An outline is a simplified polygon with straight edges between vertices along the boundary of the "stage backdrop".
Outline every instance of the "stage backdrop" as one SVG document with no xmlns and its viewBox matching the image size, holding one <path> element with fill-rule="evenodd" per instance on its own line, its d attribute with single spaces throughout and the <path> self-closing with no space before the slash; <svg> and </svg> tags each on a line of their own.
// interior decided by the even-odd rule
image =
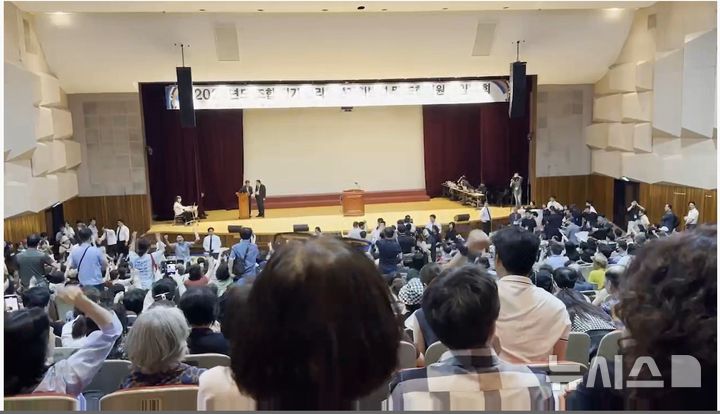
<svg viewBox="0 0 720 414">
<path fill-rule="evenodd" d="M 245 177 L 252 180 L 259 178 L 267 185 L 269 197 L 288 195 L 303 195 L 337 193 L 354 186 L 354 182 L 358 182 L 361 188 L 367 191 L 416 190 L 425 188 L 423 160 L 423 131 L 422 110 L 420 106 L 390 106 L 386 107 L 357 107 L 347 113 L 338 108 L 260 109 L 244 110 L 244 135 Z"/>
<path fill-rule="evenodd" d="M 179 111 L 166 110 L 164 99 L 165 84 L 151 83 L 140 86 L 146 144 L 148 148 L 148 172 L 153 215 L 158 219 L 169 219 L 173 217 L 172 206 L 176 195 L 182 195 L 185 204 L 197 202 L 202 209 L 209 210 L 238 208 L 235 192 L 239 190 L 243 181 L 243 127 L 242 110 L 196 110 L 196 128 L 180 128 Z"/>
<path fill-rule="evenodd" d="M 508 119 L 508 103 L 489 103 L 485 104 L 433 105 L 423 107 L 425 175 L 425 188 L 429 196 L 439 196 L 442 192 L 441 184 L 447 180 L 456 180 L 462 175 L 466 175 L 471 184 L 476 185 L 483 182 L 490 188 L 501 190 L 508 186 L 510 178 L 514 172 L 519 172 L 525 179 L 525 186 L 528 181 L 528 164 L 529 148 L 528 135 L 530 122 L 528 118 Z"/>
</svg>

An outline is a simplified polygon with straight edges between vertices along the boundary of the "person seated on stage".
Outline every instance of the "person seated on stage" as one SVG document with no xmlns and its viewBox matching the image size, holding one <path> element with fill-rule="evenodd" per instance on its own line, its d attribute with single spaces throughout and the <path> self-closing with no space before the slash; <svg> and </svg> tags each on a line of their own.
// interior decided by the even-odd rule
<svg viewBox="0 0 720 414">
<path fill-rule="evenodd" d="M 173 210 L 176 218 L 182 218 L 183 222 L 187 223 L 193 220 L 192 207 L 187 206 L 183 206 L 181 196 L 178 195 L 175 202 L 173 206 Z"/>
</svg>

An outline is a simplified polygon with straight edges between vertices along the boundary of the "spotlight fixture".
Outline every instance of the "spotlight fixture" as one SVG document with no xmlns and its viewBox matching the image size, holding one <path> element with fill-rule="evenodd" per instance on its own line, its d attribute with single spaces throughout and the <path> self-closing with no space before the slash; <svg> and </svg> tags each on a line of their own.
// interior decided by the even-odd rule
<svg viewBox="0 0 720 414">
<path fill-rule="evenodd" d="M 362 6 L 358 6 L 357 9 L 358 10 L 364 10 L 365 8 L 365 6 L 361 5 Z"/>
<path fill-rule="evenodd" d="M 621 176 L 620 179 L 624 181 L 628 182 L 631 180 L 626 176 Z"/>
</svg>

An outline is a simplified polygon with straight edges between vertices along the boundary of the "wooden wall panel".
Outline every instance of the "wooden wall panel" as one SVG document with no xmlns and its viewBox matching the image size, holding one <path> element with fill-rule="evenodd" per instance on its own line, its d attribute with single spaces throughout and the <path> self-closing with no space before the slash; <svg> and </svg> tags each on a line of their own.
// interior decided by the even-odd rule
<svg viewBox="0 0 720 414">
<path fill-rule="evenodd" d="M 532 189 L 532 198 L 536 203 L 539 206 L 547 202 L 550 196 L 555 196 L 558 202 L 564 205 L 576 204 L 580 209 L 584 208 L 586 200 L 591 200 L 600 214 L 604 214 L 609 220 L 613 220 L 613 185 L 614 181 L 612 178 L 598 175 L 579 175 L 575 176 L 536 177 L 535 181 L 535 185 Z"/>
<path fill-rule="evenodd" d="M 668 203 L 672 204 L 674 212 L 681 220 L 687 213 L 687 204 L 691 201 L 695 202 L 700 214 L 700 223 L 717 223 L 717 190 L 707 190 L 698 188 L 674 185 L 658 184 L 650 184 L 640 183 L 640 196 L 638 202 L 647 209 L 649 218 L 652 223 L 658 223 L 664 212 L 664 205 Z"/>
<path fill-rule="evenodd" d="M 50 232 L 48 231 L 44 212 L 40 212 L 38 213 L 32 213 L 10 218 L 4 220 L 4 240 L 10 242 L 18 242 L 27 238 L 27 236 L 33 233 Z"/>
<path fill-rule="evenodd" d="M 126 195 L 119 196 L 77 197 L 63 203 L 64 218 L 74 224 L 76 220 L 88 221 L 92 217 L 96 218 L 98 227 L 105 225 L 115 229 L 117 219 L 122 218 L 131 231 L 137 231 L 141 234 L 149 229 L 151 225 L 151 218 L 148 195 Z"/>
</svg>

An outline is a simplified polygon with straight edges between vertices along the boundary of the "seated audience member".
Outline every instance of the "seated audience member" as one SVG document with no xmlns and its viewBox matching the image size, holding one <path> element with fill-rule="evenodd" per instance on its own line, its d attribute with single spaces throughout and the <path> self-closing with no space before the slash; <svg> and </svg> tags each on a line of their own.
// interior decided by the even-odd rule
<svg viewBox="0 0 720 414">
<path fill-rule="evenodd" d="M 614 363 L 607 364 L 607 375 L 600 375 L 591 369 L 575 391 L 571 391 L 567 400 L 568 408 L 574 410 L 715 410 L 717 402 L 717 232 L 715 226 L 702 226 L 695 231 L 673 235 L 646 245 L 628 267 L 616 313 L 625 326 L 628 338 L 620 341 L 620 351 L 623 356 L 622 373 L 617 375 Z M 678 369 L 684 365 L 676 360 L 676 356 L 688 356 L 695 359 L 689 364 L 685 362 L 685 374 L 696 376 L 682 378 L 697 382 L 698 387 L 682 387 L 674 386 L 678 376 Z M 615 383 L 616 374 L 625 385 L 627 380 L 659 380 L 659 387 L 626 387 Z M 649 356 L 659 372 L 659 377 L 646 367 L 636 374 L 632 367 L 640 367 Z"/>
<path fill-rule="evenodd" d="M 458 235 L 457 231 L 455 229 L 455 223 L 453 222 L 449 222 L 448 224 L 448 228 L 445 236 L 445 240 L 448 241 L 455 242 Z"/>
<path fill-rule="evenodd" d="M 73 311 L 73 320 L 63 325 L 61 332 L 62 347 L 77 348 L 83 347 L 86 343 L 87 337 L 90 333 L 98 330 L 100 328 L 93 321 L 87 319 L 81 309 L 75 307 Z M 85 297 L 96 304 L 100 301 L 101 294 L 99 290 L 93 287 L 84 287 L 82 290 Z"/>
<path fill-rule="evenodd" d="M 140 289 L 131 289 L 123 295 L 122 303 L 125 308 L 127 312 L 128 326 L 132 326 L 136 318 L 141 314 L 143 310 L 143 306 L 147 292 L 147 291 Z"/>
<path fill-rule="evenodd" d="M 221 263 L 218 267 L 215 274 L 216 279 L 210 284 L 217 287 L 217 296 L 221 297 L 226 291 L 234 282 L 234 281 L 230 274 L 229 267 L 227 263 Z"/>
<path fill-rule="evenodd" d="M 388 227 L 383 230 L 383 235 L 384 237 L 376 242 L 376 246 L 378 250 L 379 260 L 379 268 L 382 274 L 385 275 L 393 273 L 397 271 L 398 265 L 401 261 L 401 255 L 402 251 L 400 245 L 397 240 L 394 239 L 394 232 L 392 228 Z"/>
<path fill-rule="evenodd" d="M 418 352 L 424 353 L 428 346 L 439 340 L 428 324 L 421 307 L 405 319 L 404 325 L 413 331 L 413 341 Z M 429 263 L 422 267 L 420 274 L 420 280 L 423 285 L 424 290 L 442 273 L 442 267 L 436 263 Z"/>
<path fill-rule="evenodd" d="M 601 306 L 608 314 L 612 315 L 611 310 L 617 304 L 620 290 L 621 279 L 624 275 L 626 270 L 625 266 L 616 265 L 612 265 L 605 271 L 605 276 L 606 282 L 604 288 L 598 292 L 594 301 L 592 305 Z"/>
<path fill-rule="evenodd" d="M 199 375 L 205 370 L 181 362 L 187 354 L 187 340 L 190 330 L 182 311 L 174 307 L 158 306 L 145 311 L 138 317 L 128 335 L 125 343 L 127 355 L 133 366 L 133 370 L 130 375 L 123 380 L 120 387 L 124 389 L 138 387 L 172 385 L 197 385 Z"/>
<path fill-rule="evenodd" d="M 550 293 L 533 285 L 529 278 L 538 252 L 539 240 L 536 236 L 519 227 L 511 226 L 500 230 L 493 235 L 492 241 L 495 247 L 496 270 L 499 276 L 498 287 L 500 302 L 500 313 L 496 325 L 496 334 L 499 338 L 502 347 L 501 358 L 507 361 L 532 362 L 548 362 L 549 355 L 556 355 L 559 361 L 564 359 L 571 325 L 565 305 Z"/>
<path fill-rule="evenodd" d="M 617 242 L 617 246 L 615 250 L 611 255 L 609 262 L 611 264 L 615 264 L 627 267 L 631 258 L 628 252 L 628 242 L 624 240 L 620 240 Z"/>
<path fill-rule="evenodd" d="M 553 270 L 551 266 L 547 264 L 544 264 L 539 267 L 539 269 L 532 274 L 530 279 L 534 285 L 550 293 L 554 293 L 555 287 L 553 283 L 553 278 L 552 276 Z"/>
<path fill-rule="evenodd" d="M 254 399 L 245 393 L 240 391 L 235 381 L 230 367 L 217 366 L 206 371 L 199 377 L 198 408 L 199 412 L 207 410 L 210 400 L 214 411 L 245 411 L 257 409 Z M 240 317 L 245 308 L 250 291 L 253 286 L 247 285 L 241 286 L 230 286 L 225 293 L 225 308 L 221 326 L 222 334 L 230 343 L 237 340 L 243 340 L 242 333 L 235 332 L 240 324 Z"/>
<path fill-rule="evenodd" d="M 191 265 L 189 269 L 188 278 L 183 282 L 186 288 L 207 286 L 210 280 L 203 274 L 201 266 L 197 265 Z"/>
<path fill-rule="evenodd" d="M 187 342 L 190 354 L 215 353 L 229 355 L 228 343 L 224 336 L 220 333 L 213 332 L 210 327 L 215 323 L 217 316 L 217 296 L 212 290 L 207 287 L 197 287 L 189 289 L 180 299 L 178 306 L 185 316 L 191 329 Z"/>
<path fill-rule="evenodd" d="M 602 253 L 596 253 L 593 257 L 593 269 L 589 272 L 587 281 L 595 285 L 596 286 L 596 290 L 600 290 L 604 288 L 605 280 L 605 269 L 607 268 L 608 262 L 607 258 Z"/>
<path fill-rule="evenodd" d="M 5 314 L 4 321 L 5 357 L 4 378 L 4 392 L 6 397 L 20 394 L 43 393 L 54 393 L 76 395 L 80 394 L 98 372 L 122 330 L 120 322 L 114 313 L 107 310 L 87 298 L 78 286 L 61 288 L 56 294 L 63 301 L 71 304 L 99 326 L 100 330 L 90 334 L 85 344 L 68 358 L 57 362 L 49 368 L 45 366 L 47 356 L 50 324 L 47 313 L 41 308 L 28 308 Z"/>
<path fill-rule="evenodd" d="M 550 255 L 545 259 L 543 263 L 548 265 L 554 270 L 565 265 L 569 260 L 569 258 L 563 254 L 564 249 L 564 245 L 560 243 L 551 241 L 549 247 L 549 251 Z"/>
<path fill-rule="evenodd" d="M 436 363 L 424 368 L 402 370 L 396 374 L 390 385 L 391 393 L 388 403 L 389 409 L 397 411 L 432 410 L 502 410 L 515 409 L 538 410 L 553 410 L 554 400 L 550 385 L 542 375 L 537 375 L 524 366 L 512 365 L 500 360 L 491 347 L 495 330 L 495 325 L 501 306 L 496 282 L 475 266 L 467 265 L 449 270 L 439 279 L 429 286 L 422 307 L 428 322 L 443 344 L 449 348 Z"/>
<path fill-rule="evenodd" d="M 406 283 L 399 291 L 398 298 L 403 305 L 404 303 L 406 311 L 402 318 L 405 319 L 420 308 L 424 290 L 423 284 L 419 278 L 415 278 Z"/>
<path fill-rule="evenodd" d="M 559 290 L 555 296 L 565 304 L 571 321 L 571 330 L 574 332 L 583 332 L 588 334 L 591 339 L 591 348 L 590 357 L 594 356 L 600 341 L 604 335 L 616 329 L 616 327 L 609 315 L 602 311 L 599 307 L 592 305 L 587 297 L 575 289 L 575 283 L 578 276 L 574 270 L 566 267 L 556 269 L 552 274 L 558 286 Z"/>
<path fill-rule="evenodd" d="M 241 336 L 241 340 L 231 340 L 231 367 L 239 388 L 255 398 L 258 409 L 295 410 L 350 409 L 354 400 L 378 388 L 390 375 L 397 365 L 397 350 L 401 335 L 390 302 L 388 286 L 370 260 L 341 241 L 330 238 L 318 238 L 303 242 L 291 242 L 277 250 L 252 288 L 236 334 L 231 334 L 231 339 Z"/>
</svg>

